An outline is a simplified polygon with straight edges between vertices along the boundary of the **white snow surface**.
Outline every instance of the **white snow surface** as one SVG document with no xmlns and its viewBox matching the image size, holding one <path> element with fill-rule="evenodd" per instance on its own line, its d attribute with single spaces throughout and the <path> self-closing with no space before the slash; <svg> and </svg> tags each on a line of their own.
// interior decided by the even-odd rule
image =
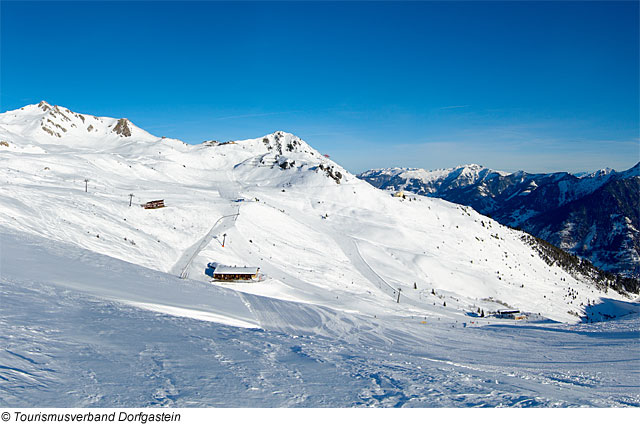
<svg viewBox="0 0 640 435">
<path fill-rule="evenodd" d="M 0 166 L 0 330 L 11 332 L 0 336 L 0 406 L 162 406 L 614 406 L 639 404 L 637 302 L 545 263 L 515 232 L 466 207 L 431 198 L 398 199 L 361 181 L 290 133 L 276 132 L 260 138 L 222 143 L 211 141 L 196 145 L 151 135 L 127 121 L 78 114 L 44 102 L 0 115 Z M 266 279 L 260 282 L 212 284 L 203 271 L 209 263 L 259 267 Z M 474 317 L 479 309 L 487 312 L 512 307 L 532 314 L 527 322 Z M 596 306 L 606 316 L 627 315 L 602 325 L 570 325 Z M 167 207 L 148 211 L 139 204 L 163 198 Z"/>
<path fill-rule="evenodd" d="M 145 407 L 150 406 L 287 407 L 487 407 L 640 406 L 638 338 L 640 323 L 637 313 L 609 322 L 573 325 L 553 323 L 479 319 L 430 318 L 398 312 L 374 316 L 252 295 L 192 280 L 186 280 L 66 244 L 22 233 L 6 232 L 0 233 L 0 332 L 0 407 Z M 638 305 L 614 301 L 624 311 Z"/>
</svg>

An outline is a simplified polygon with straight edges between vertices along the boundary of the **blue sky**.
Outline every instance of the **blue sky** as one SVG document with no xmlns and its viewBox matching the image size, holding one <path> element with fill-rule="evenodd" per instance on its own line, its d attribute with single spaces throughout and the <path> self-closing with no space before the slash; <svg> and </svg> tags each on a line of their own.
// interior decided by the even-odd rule
<svg viewBox="0 0 640 435">
<path fill-rule="evenodd" d="M 1 2 L 0 7 L 0 112 L 45 100 L 82 113 L 128 118 L 153 134 L 177 137 L 191 143 L 257 137 L 278 130 L 293 132 L 355 173 L 373 167 L 402 166 L 433 169 L 474 162 L 497 169 L 535 172 L 592 170 L 606 166 L 625 170 L 640 161 L 638 2 L 372 2 L 333 3 L 329 2 L 67 2 Z"/>
</svg>

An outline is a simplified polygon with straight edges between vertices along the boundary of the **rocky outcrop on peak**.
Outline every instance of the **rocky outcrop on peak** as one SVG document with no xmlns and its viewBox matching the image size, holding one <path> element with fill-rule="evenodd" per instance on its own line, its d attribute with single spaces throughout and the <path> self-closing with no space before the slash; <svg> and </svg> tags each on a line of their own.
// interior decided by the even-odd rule
<svg viewBox="0 0 640 435">
<path fill-rule="evenodd" d="M 129 122 L 126 118 L 122 118 L 117 121 L 117 122 L 115 126 L 112 131 L 119 135 L 123 137 L 129 137 L 132 135 L 130 125 L 129 127 Z"/>
<path fill-rule="evenodd" d="M 337 171 L 335 167 L 332 165 L 326 165 L 321 163 L 318 167 L 318 171 L 323 171 L 326 175 L 328 177 L 332 179 L 337 183 L 335 184 L 340 184 L 340 183 L 343 178 L 343 174 L 339 171 Z"/>
</svg>

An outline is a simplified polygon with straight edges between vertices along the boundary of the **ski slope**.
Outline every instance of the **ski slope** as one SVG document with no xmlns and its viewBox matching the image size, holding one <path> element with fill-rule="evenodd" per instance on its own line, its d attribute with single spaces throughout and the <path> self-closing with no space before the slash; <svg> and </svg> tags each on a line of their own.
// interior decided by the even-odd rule
<svg viewBox="0 0 640 435">
<path fill-rule="evenodd" d="M 640 320 L 637 314 L 609 322 L 574 325 L 546 322 L 521 325 L 510 322 L 463 323 L 441 319 L 422 323 L 420 318 L 391 313 L 382 318 L 237 292 L 155 271 L 66 244 L 17 233 L 1 233 L 2 256 L 0 283 L 0 407 L 113 407 L 117 406 L 326 407 L 501 407 L 638 406 L 640 402 L 638 339 Z"/>
<path fill-rule="evenodd" d="M 545 262 L 519 233 L 467 208 L 429 197 L 395 198 L 357 178 L 290 133 L 278 132 L 256 139 L 189 145 L 179 140 L 152 136 L 127 120 L 79 114 L 44 102 L 0 115 L 0 204 L 0 276 L 3 328 L 13 331 L 5 336 L 0 357 L 0 404 L 11 406 L 39 405 L 47 397 L 60 406 L 148 406 L 152 405 L 211 406 L 599 406 L 638 405 L 638 303 L 631 297 Z M 208 262 L 258 267 L 267 278 L 261 282 L 212 283 L 204 271 Z M 477 312 L 513 308 L 529 313 L 528 322 L 477 317 Z M 587 314 L 593 319 L 615 317 L 620 320 L 603 325 L 579 324 Z M 163 198 L 167 208 L 144 210 L 139 204 Z M 132 373 L 119 384 L 112 371 Z M 133 385 L 128 394 L 113 385 Z"/>
</svg>

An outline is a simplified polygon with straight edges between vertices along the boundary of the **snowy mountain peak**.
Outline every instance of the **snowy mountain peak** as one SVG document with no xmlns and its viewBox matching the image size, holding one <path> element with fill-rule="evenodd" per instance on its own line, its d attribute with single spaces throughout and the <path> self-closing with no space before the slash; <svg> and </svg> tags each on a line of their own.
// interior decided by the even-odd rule
<svg viewBox="0 0 640 435">
<path fill-rule="evenodd" d="M 595 178 L 604 177 L 609 175 L 614 172 L 616 172 L 611 168 L 607 167 L 607 168 L 598 169 L 598 170 L 591 172 L 584 172 L 574 173 L 573 175 L 578 178 Z"/>
<path fill-rule="evenodd" d="M 499 174 L 503 176 L 509 175 L 510 173 L 502 171 L 491 169 L 475 163 L 470 163 L 472 164 L 467 164 L 458 166 L 453 169 L 453 172 L 457 172 L 461 174 L 461 175 L 478 177 L 480 173 L 488 173 Z"/>
<path fill-rule="evenodd" d="M 256 168 L 277 168 L 285 172 L 276 177 L 274 173 L 269 172 L 269 178 L 263 182 L 272 185 L 313 184 L 319 181 L 323 183 L 329 181 L 338 184 L 357 179 L 355 177 L 339 165 L 320 153 L 303 140 L 294 134 L 282 131 L 278 131 L 259 138 L 230 142 L 209 142 L 204 144 L 208 146 L 233 145 L 235 152 L 248 151 L 247 158 L 234 166 L 238 171 L 244 173 L 244 177 L 252 178 L 256 176 Z"/>
<path fill-rule="evenodd" d="M 468 172 L 477 172 L 485 168 L 481 165 L 473 163 L 469 164 L 466 164 L 458 166 L 455 168 L 458 169 Z"/>
<path fill-rule="evenodd" d="M 279 154 L 299 152 L 308 153 L 314 156 L 320 157 L 319 153 L 300 138 L 293 134 L 282 131 L 277 131 L 262 138 L 262 141 L 270 152 L 272 150 Z"/>
<path fill-rule="evenodd" d="M 31 146 L 33 153 L 43 145 L 52 144 L 69 146 L 85 149 L 89 147 L 96 150 L 103 150 L 120 146 L 125 142 L 156 142 L 160 139 L 137 127 L 126 118 L 119 119 L 76 113 L 65 107 L 50 104 L 44 100 L 37 104 L 28 105 L 19 109 L 0 114 L 0 138 L 10 143 L 22 142 L 24 151 L 26 146 Z M 24 142 L 27 138 L 28 145 Z"/>
</svg>

